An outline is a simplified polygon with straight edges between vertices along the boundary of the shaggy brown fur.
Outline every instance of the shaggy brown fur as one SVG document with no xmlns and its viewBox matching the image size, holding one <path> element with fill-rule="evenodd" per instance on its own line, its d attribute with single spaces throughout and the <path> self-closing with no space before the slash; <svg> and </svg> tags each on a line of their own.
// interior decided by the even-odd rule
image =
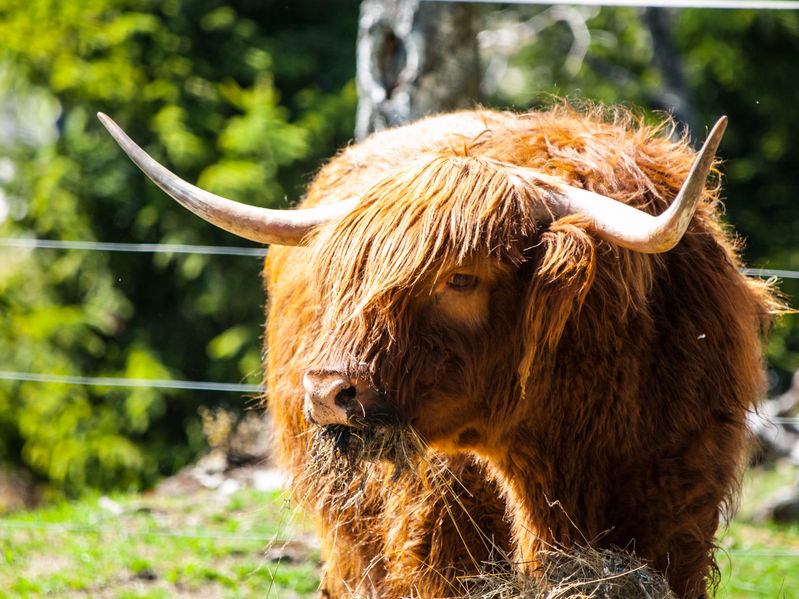
<svg viewBox="0 0 799 599">
<path fill-rule="evenodd" d="M 678 597 L 700 597 L 714 571 L 714 536 L 724 508 L 736 488 L 746 436 L 746 415 L 760 394 L 762 373 L 760 337 L 777 305 L 765 284 L 741 276 L 734 240 L 719 224 L 718 186 L 708 190 L 684 239 L 664 255 L 641 255 L 601 241 L 579 216 L 539 225 L 531 217 L 545 190 L 520 183 L 510 165 L 529 167 L 656 214 L 665 210 L 689 172 L 694 154 L 686 141 L 674 142 L 671 122 L 647 127 L 625 111 L 560 107 L 522 115 L 479 110 L 440 116 L 378 134 L 342 152 L 320 172 L 308 191 L 305 206 L 361 197 L 354 211 L 315 232 L 308 248 L 271 248 L 265 275 L 270 301 L 266 339 L 268 402 L 276 423 L 279 455 L 296 499 L 316 516 L 326 562 L 321 595 L 332 597 L 452 597 L 464 594 L 463 577 L 476 575 L 493 554 L 509 555 L 522 572 L 535 572 L 538 552 L 553 544 L 627 547 L 666 575 Z M 333 368 L 365 381 L 383 397 L 382 424 L 364 420 L 345 432 L 323 431 L 303 418 L 303 373 L 314 368 Z M 481 283 L 472 296 L 446 291 L 444 280 L 463 269 Z M 366 461 L 354 460 L 352 447 L 365 453 Z"/>
</svg>

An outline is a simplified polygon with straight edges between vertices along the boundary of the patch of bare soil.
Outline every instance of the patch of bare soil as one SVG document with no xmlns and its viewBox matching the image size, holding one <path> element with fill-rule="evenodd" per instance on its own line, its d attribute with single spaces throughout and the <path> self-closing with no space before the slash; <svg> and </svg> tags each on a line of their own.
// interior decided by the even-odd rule
<svg viewBox="0 0 799 599">
<path fill-rule="evenodd" d="M 0 464 L 0 515 L 24 509 L 30 509 L 36 506 L 41 499 L 41 490 L 33 481 L 30 475 L 20 469 L 11 469 Z"/>
</svg>

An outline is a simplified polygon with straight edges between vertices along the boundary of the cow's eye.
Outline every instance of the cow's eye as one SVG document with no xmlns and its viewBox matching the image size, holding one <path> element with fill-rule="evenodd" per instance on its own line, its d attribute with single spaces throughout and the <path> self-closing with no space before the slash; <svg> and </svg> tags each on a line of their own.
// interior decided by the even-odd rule
<svg viewBox="0 0 799 599">
<path fill-rule="evenodd" d="M 473 275 L 462 273 L 455 273 L 448 278 L 446 282 L 447 287 L 459 291 L 465 291 L 474 288 L 478 282 L 478 277 Z"/>
</svg>

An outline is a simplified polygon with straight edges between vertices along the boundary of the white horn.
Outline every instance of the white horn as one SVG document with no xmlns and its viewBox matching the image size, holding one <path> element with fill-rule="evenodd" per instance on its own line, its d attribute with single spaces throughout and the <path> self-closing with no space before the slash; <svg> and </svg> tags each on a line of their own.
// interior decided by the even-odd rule
<svg viewBox="0 0 799 599">
<path fill-rule="evenodd" d="M 556 219 L 571 214 L 583 214 L 591 219 L 598 234 L 604 239 L 620 246 L 643 253 L 663 253 L 677 245 L 686 231 L 701 198 L 706 179 L 712 167 L 716 153 L 727 124 L 727 118 L 721 116 L 709 134 L 676 198 L 665 212 L 656 217 L 630 206 L 599 194 L 558 183 L 556 178 L 538 175 L 533 176 L 552 188 L 548 208 Z"/>
<path fill-rule="evenodd" d="M 137 166 L 158 186 L 182 205 L 205 220 L 240 237 L 266 244 L 289 245 L 302 245 L 307 234 L 313 228 L 350 211 L 357 202 L 357 198 L 315 208 L 295 210 L 274 210 L 242 204 L 205 191 L 185 181 L 161 165 L 140 148 L 113 120 L 103 113 L 98 113 L 98 117 L 120 146 Z"/>
</svg>

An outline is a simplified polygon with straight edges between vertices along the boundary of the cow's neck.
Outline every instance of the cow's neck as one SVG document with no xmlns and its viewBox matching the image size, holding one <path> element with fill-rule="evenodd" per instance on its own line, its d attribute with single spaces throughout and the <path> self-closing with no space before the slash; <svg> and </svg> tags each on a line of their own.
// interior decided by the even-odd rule
<svg viewBox="0 0 799 599">
<path fill-rule="evenodd" d="M 537 387 L 531 386 L 521 404 L 529 406 L 496 441 L 487 460 L 506 496 L 517 561 L 534 569 L 536 552 L 543 546 L 595 543 L 600 539 L 623 545 L 622 533 L 617 531 L 609 481 L 617 480 L 623 488 L 624 470 L 636 462 L 635 451 L 643 445 L 635 436 L 644 428 L 640 424 L 641 403 L 638 391 L 645 377 L 648 365 L 642 361 L 631 361 L 627 340 L 598 344 L 571 336 L 567 333 L 564 342 L 548 364 L 541 364 Z M 640 356 L 650 355 L 642 349 Z"/>
</svg>

